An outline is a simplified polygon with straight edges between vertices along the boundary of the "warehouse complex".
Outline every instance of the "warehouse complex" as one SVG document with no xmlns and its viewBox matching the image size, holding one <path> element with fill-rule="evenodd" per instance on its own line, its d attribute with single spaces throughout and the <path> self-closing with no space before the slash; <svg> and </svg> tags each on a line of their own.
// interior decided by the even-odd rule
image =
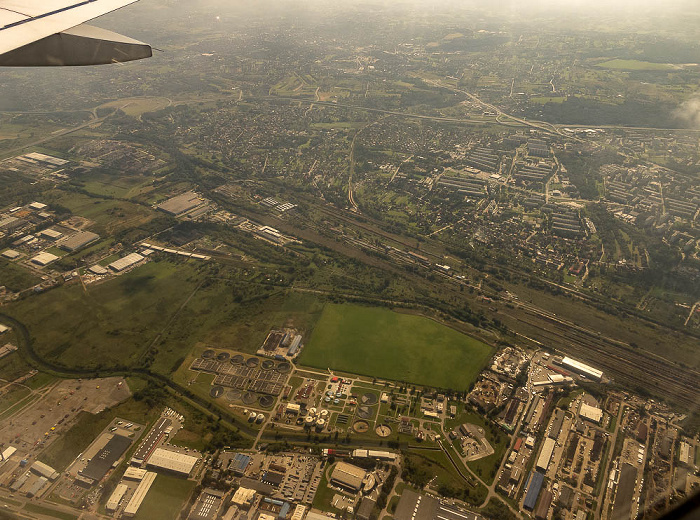
<svg viewBox="0 0 700 520">
<path fill-rule="evenodd" d="M 182 476 L 187 477 L 197 463 L 199 459 L 196 457 L 167 450 L 163 448 L 157 448 L 148 460 L 147 465 L 151 468 L 163 470 Z"/>
</svg>

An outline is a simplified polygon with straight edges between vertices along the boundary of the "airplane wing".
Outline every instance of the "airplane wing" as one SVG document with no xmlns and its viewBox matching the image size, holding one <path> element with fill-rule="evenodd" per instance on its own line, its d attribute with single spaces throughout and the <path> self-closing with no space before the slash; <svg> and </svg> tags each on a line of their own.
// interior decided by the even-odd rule
<svg viewBox="0 0 700 520">
<path fill-rule="evenodd" d="M 40 66 L 91 65 L 130 61 L 150 57 L 153 53 L 149 45 L 113 32 L 86 25 L 84 22 L 133 3 L 138 0 L 0 0 L 0 66 Z"/>
</svg>

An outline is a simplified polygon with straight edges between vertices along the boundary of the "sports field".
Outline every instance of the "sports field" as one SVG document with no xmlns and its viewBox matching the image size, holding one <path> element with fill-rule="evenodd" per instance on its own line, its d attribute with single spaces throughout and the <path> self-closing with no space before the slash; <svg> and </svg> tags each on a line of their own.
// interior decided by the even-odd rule
<svg viewBox="0 0 700 520">
<path fill-rule="evenodd" d="M 484 343 L 425 317 L 397 313 L 388 309 L 346 304 L 326 304 L 309 340 L 300 357 L 300 364 L 321 368 L 328 368 L 376 377 L 442 388 L 466 390 L 492 355 L 492 349 Z"/>
</svg>

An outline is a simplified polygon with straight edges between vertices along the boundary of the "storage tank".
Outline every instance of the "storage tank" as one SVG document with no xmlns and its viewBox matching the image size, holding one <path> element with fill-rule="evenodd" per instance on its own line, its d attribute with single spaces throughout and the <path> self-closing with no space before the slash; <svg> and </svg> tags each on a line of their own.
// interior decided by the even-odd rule
<svg viewBox="0 0 700 520">
<path fill-rule="evenodd" d="M 326 419 L 329 413 L 329 411 L 327 409 L 322 409 L 320 413 L 321 418 Z"/>
<path fill-rule="evenodd" d="M 321 418 L 316 422 L 316 430 L 320 432 L 321 431 L 324 429 L 326 423 L 325 419 Z"/>
<path fill-rule="evenodd" d="M 304 422 L 305 426 L 310 427 L 311 427 L 314 425 L 315 421 L 315 419 L 311 416 L 310 415 L 306 417 Z"/>
<path fill-rule="evenodd" d="M 254 412 L 250 412 L 250 414 L 248 418 L 248 421 L 251 422 L 255 421 L 257 414 Z"/>
<path fill-rule="evenodd" d="M 256 419 L 256 423 L 260 424 L 261 423 L 262 423 L 265 417 L 264 414 L 261 413 L 257 415 Z"/>
<path fill-rule="evenodd" d="M 315 407 L 311 407 L 309 410 L 309 414 L 312 416 L 315 416 L 317 412 L 317 409 Z"/>
</svg>

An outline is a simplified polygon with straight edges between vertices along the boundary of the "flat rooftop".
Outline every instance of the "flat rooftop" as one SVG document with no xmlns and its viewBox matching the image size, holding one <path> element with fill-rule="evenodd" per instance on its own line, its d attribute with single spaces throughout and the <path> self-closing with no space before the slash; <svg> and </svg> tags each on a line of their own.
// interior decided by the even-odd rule
<svg viewBox="0 0 700 520">
<path fill-rule="evenodd" d="M 79 474 L 84 477 L 94 480 L 96 482 L 102 479 L 111 468 L 116 461 L 121 457 L 131 444 L 131 439 L 120 435 L 114 435 L 102 449 L 95 454 L 87 465 Z"/>
</svg>

